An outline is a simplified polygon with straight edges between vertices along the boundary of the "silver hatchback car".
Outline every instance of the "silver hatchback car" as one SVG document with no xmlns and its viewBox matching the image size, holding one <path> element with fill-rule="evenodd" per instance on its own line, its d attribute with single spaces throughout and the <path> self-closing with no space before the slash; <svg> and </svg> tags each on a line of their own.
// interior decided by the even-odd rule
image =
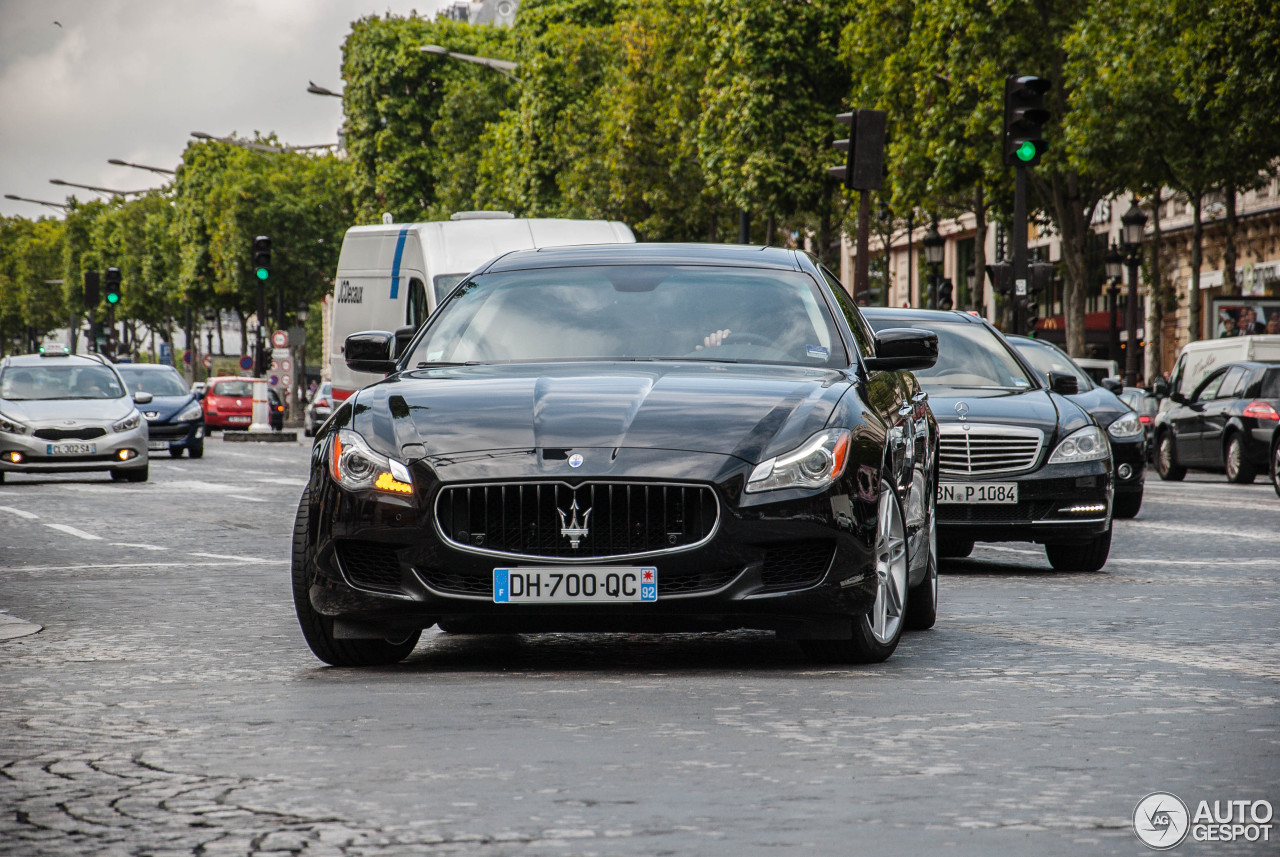
<svg viewBox="0 0 1280 857">
<path fill-rule="evenodd" d="M 143 392 L 132 398 L 114 367 L 98 355 L 77 355 L 51 350 L 47 353 L 6 357 L 0 364 L 0 482 L 6 472 L 27 473 L 82 471 L 109 471 L 114 480 L 141 482 L 148 479 L 148 425 L 135 405 L 151 401 L 151 395 Z"/>
</svg>

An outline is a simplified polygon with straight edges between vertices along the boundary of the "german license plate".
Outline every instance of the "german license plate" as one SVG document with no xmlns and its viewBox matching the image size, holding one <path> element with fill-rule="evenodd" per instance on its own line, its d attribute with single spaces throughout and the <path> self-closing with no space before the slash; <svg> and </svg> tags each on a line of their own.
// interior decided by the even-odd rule
<svg viewBox="0 0 1280 857">
<path fill-rule="evenodd" d="M 232 423 L 248 423 L 252 420 L 250 416 L 228 416 L 228 421 Z"/>
<path fill-rule="evenodd" d="M 554 603 L 558 604 L 656 602 L 656 567 L 545 567 L 541 568 L 495 568 L 493 575 L 493 600 L 498 603 Z"/>
<path fill-rule="evenodd" d="M 91 455 L 96 454 L 96 444 L 88 443 L 58 443 L 54 444 L 47 444 L 46 451 L 48 455 Z"/>
<path fill-rule="evenodd" d="M 937 502 L 952 504 L 1016 504 L 1018 500 L 1018 483 L 939 483 L 937 490 Z"/>
<path fill-rule="evenodd" d="M 147 448 L 151 451 L 162 451 L 167 450 L 170 442 L 161 440 L 162 441 L 150 441 Z"/>
</svg>

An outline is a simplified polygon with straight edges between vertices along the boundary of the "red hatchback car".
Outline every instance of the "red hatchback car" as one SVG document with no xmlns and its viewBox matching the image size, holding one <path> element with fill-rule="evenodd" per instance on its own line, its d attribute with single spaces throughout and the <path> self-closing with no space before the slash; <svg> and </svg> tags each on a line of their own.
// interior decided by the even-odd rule
<svg viewBox="0 0 1280 857">
<path fill-rule="evenodd" d="M 248 429 L 252 421 L 253 385 L 256 379 L 248 377 L 224 376 L 209 379 L 203 398 L 206 430 L 211 431 L 216 429 L 229 430 Z M 269 423 L 272 430 L 282 430 L 284 407 L 276 391 L 269 387 L 268 392 Z"/>
</svg>

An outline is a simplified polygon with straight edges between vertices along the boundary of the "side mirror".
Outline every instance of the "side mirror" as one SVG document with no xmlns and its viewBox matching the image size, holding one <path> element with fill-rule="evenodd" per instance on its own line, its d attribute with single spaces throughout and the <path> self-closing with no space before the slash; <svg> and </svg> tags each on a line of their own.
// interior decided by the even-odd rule
<svg viewBox="0 0 1280 857">
<path fill-rule="evenodd" d="M 1170 394 L 1170 384 L 1168 380 L 1161 376 L 1156 378 L 1153 384 L 1153 394 L 1159 398 L 1167 398 Z"/>
<path fill-rule="evenodd" d="M 1079 392 L 1079 383 L 1077 377 L 1068 373 L 1053 371 L 1048 372 L 1050 389 L 1054 392 L 1064 395 L 1073 395 Z"/>
<path fill-rule="evenodd" d="M 875 333 L 876 357 L 864 359 L 868 369 L 874 371 L 907 371 L 927 369 L 935 365 L 938 358 L 938 336 L 930 331 L 913 328 L 888 328 Z"/>
<path fill-rule="evenodd" d="M 404 354 L 416 333 L 419 328 L 412 326 L 406 326 L 395 331 L 395 348 L 394 355 L 397 359 Z"/>
<path fill-rule="evenodd" d="M 133 399 L 136 404 L 144 405 L 153 401 L 153 395 L 147 392 L 139 391 L 133 395 Z"/>
<path fill-rule="evenodd" d="M 1123 389 L 1123 383 L 1114 378 L 1109 377 L 1103 379 L 1101 382 L 1101 386 L 1113 393 L 1119 394 Z"/>
<path fill-rule="evenodd" d="M 396 365 L 391 352 L 395 344 L 395 334 L 387 331 L 376 330 L 359 332 L 347 336 L 344 345 L 344 356 L 347 367 L 353 371 L 386 374 L 394 371 Z"/>
</svg>

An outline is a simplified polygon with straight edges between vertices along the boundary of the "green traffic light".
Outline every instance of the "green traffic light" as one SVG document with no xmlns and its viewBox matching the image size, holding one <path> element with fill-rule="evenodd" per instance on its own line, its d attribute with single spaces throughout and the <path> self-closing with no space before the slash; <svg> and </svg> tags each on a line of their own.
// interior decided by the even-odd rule
<svg viewBox="0 0 1280 857">
<path fill-rule="evenodd" d="M 108 293 L 106 297 L 109 304 L 115 304 L 119 302 L 119 295 L 115 293 Z"/>
<path fill-rule="evenodd" d="M 257 278 L 264 281 L 268 279 L 269 273 L 268 269 L 264 267 L 260 267 L 256 269 L 256 274 Z"/>
<path fill-rule="evenodd" d="M 1030 140 L 1021 142 L 1015 151 L 1015 155 L 1020 161 L 1029 162 L 1033 160 L 1036 156 L 1036 145 Z"/>
</svg>

